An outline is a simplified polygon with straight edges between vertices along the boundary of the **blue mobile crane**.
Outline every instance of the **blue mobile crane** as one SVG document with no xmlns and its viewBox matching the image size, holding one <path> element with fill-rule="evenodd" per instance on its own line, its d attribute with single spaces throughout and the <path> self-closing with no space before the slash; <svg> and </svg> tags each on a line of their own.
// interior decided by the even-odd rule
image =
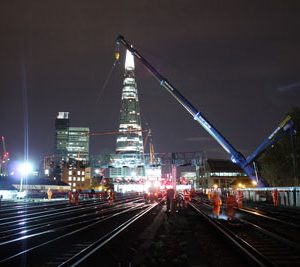
<svg viewBox="0 0 300 267">
<path fill-rule="evenodd" d="M 257 187 L 263 187 L 268 185 L 266 181 L 260 176 L 257 173 L 254 166 L 254 162 L 264 151 L 277 142 L 284 136 L 290 133 L 291 135 L 295 134 L 295 130 L 294 123 L 289 115 L 279 124 L 279 125 L 264 141 L 251 155 L 246 158 L 229 143 L 226 139 L 187 99 L 164 77 L 136 50 L 134 49 L 132 45 L 128 43 L 122 35 L 119 35 L 116 40 L 117 48 L 115 56 L 117 61 L 119 58 L 119 45 L 121 44 L 133 54 L 154 76 L 165 89 L 180 103 L 205 130 L 216 140 L 231 157 L 232 162 L 238 165 L 253 181 L 257 182 Z"/>
</svg>

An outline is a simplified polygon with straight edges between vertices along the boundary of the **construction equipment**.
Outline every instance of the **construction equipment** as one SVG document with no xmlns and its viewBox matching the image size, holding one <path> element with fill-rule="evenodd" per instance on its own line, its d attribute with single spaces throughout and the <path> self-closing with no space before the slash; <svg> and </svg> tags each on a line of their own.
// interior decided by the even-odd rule
<svg viewBox="0 0 300 267">
<path fill-rule="evenodd" d="M 144 147 L 146 147 L 148 142 L 149 142 L 149 162 L 151 166 L 155 165 L 156 163 L 154 148 L 152 141 L 151 129 L 149 129 L 144 141 Z"/>
<path fill-rule="evenodd" d="M 2 141 L 2 145 L 3 153 L 0 159 L 1 159 L 0 166 L 0 175 L 3 176 L 8 176 L 8 166 L 9 156 L 9 152 L 6 151 L 5 139 L 4 136 L 2 136 L 1 141 Z"/>
<path fill-rule="evenodd" d="M 269 136 L 247 159 L 228 142 L 225 137 L 221 135 L 221 134 L 186 98 L 141 55 L 138 51 L 134 49 L 132 45 L 127 42 L 122 35 L 118 36 L 116 41 L 117 45 L 121 44 L 128 50 L 148 69 L 165 89 L 185 108 L 199 124 L 216 140 L 231 157 L 232 162 L 233 162 L 240 166 L 245 172 L 253 181 L 257 182 L 257 186 L 262 187 L 267 185 L 266 181 L 255 172 L 255 168 L 253 166 L 254 160 L 269 147 L 277 142 L 285 135 L 289 133 L 295 132 L 294 126 L 294 122 L 289 118 L 284 119 L 276 129 Z"/>
<path fill-rule="evenodd" d="M 93 132 L 87 133 L 91 136 L 100 135 L 121 135 L 125 134 L 123 135 L 134 133 L 144 132 L 148 132 L 150 130 L 130 130 L 130 129 L 126 131 L 111 131 L 97 132 Z"/>
<path fill-rule="evenodd" d="M 144 142 L 144 148 L 147 144 L 149 139 L 149 148 L 150 160 L 150 164 L 154 164 L 155 160 L 154 151 L 154 147 L 152 143 L 151 133 L 151 129 L 139 130 L 133 130 L 129 129 L 126 131 L 111 131 L 97 132 L 93 132 L 87 133 L 91 136 L 112 135 L 125 135 L 135 133 L 147 133 Z"/>
</svg>

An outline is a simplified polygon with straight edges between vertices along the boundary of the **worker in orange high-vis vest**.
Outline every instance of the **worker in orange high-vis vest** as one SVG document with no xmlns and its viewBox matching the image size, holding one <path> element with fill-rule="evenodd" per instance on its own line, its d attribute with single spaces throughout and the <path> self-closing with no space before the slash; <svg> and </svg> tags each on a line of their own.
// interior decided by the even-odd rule
<svg viewBox="0 0 300 267">
<path fill-rule="evenodd" d="M 72 191 L 69 191 L 68 196 L 69 200 L 69 204 L 72 204 L 73 196 L 73 195 Z"/>
<path fill-rule="evenodd" d="M 186 207 L 187 205 L 187 203 L 191 202 L 191 194 L 189 190 L 184 190 L 183 194 L 184 192 L 184 201 Z"/>
<path fill-rule="evenodd" d="M 236 199 L 235 198 L 233 194 L 229 192 L 228 192 L 226 200 L 226 211 L 228 220 L 233 220 L 235 216 L 235 212 L 237 205 Z"/>
<path fill-rule="evenodd" d="M 50 188 L 49 187 L 47 192 L 48 198 L 48 200 L 51 200 L 52 196 L 52 192 Z"/>
<path fill-rule="evenodd" d="M 243 208 L 243 191 L 238 191 L 236 196 L 236 200 L 237 202 L 238 208 Z"/>
<path fill-rule="evenodd" d="M 272 193 L 273 201 L 274 206 L 278 206 L 279 202 L 279 193 L 277 189 L 275 189 L 275 191 L 274 189 Z"/>
<path fill-rule="evenodd" d="M 75 199 L 75 204 L 78 205 L 79 203 L 79 191 L 76 190 L 74 197 Z"/>
<path fill-rule="evenodd" d="M 216 192 L 215 192 L 212 197 L 211 200 L 213 211 L 213 215 L 216 219 L 217 218 L 219 217 L 222 203 L 222 201 L 218 193 Z"/>
</svg>

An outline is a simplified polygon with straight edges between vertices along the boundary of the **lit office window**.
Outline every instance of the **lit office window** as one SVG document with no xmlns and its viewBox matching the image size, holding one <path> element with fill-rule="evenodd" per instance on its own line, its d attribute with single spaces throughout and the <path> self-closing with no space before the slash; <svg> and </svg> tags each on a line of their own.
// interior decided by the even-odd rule
<svg viewBox="0 0 300 267">
<path fill-rule="evenodd" d="M 72 177 L 70 175 L 68 179 L 70 181 L 72 181 Z"/>
<path fill-rule="evenodd" d="M 72 175 L 72 171 L 70 169 L 68 173 L 70 175 Z"/>
<path fill-rule="evenodd" d="M 83 176 L 82 181 L 85 181 L 85 178 Z"/>
</svg>

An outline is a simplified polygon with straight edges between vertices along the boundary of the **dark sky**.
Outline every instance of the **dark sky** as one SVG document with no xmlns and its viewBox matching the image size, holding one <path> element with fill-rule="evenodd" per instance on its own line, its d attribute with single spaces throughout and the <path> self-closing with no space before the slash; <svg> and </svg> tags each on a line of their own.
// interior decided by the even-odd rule
<svg viewBox="0 0 300 267">
<path fill-rule="evenodd" d="M 38 162 L 43 156 L 52 154 L 54 146 L 54 122 L 58 111 L 69 111 L 72 126 L 88 126 L 93 131 L 114 131 L 118 129 L 122 84 L 124 69 L 122 65 L 115 68 L 105 87 L 103 85 L 111 69 L 114 59 L 115 39 L 118 34 L 123 34 L 145 58 L 149 61 L 230 141 L 235 148 L 247 156 L 272 132 L 291 107 L 300 105 L 300 1 L 262 1 L 188 1 L 171 0 L 157 1 L 138 0 L 134 1 L 64 0 L 28 0 L 24 1 L 2 0 L 0 4 L 0 110 L 1 114 L 0 135 L 5 135 L 7 148 L 14 160 L 24 154 L 24 140 L 28 139 L 29 158 Z M 156 152 L 187 151 L 206 150 L 208 157 L 230 158 L 223 150 L 158 83 L 143 66 L 136 61 L 136 78 L 138 85 L 142 119 L 150 125 Z M 115 136 L 91 137 L 91 154 L 115 150 Z M 125 54 L 123 50 L 122 64 Z"/>
</svg>

